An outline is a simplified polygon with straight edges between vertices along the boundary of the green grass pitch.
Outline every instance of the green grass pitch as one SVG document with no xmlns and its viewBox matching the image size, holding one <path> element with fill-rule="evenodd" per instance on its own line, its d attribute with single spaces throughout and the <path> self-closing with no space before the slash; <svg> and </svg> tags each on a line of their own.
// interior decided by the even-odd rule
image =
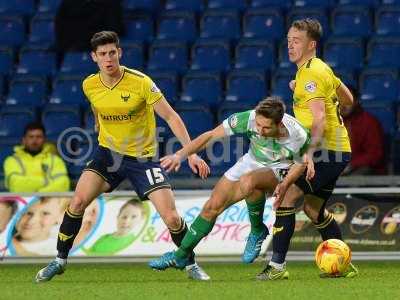
<svg viewBox="0 0 400 300">
<path fill-rule="evenodd" d="M 34 276 L 41 266 L 35 265 L 0 265 L 0 299 L 27 299 L 31 300 L 40 299 L 86 299 L 111 299 L 115 300 L 124 299 L 186 299 L 190 300 L 201 299 L 242 299 L 246 300 L 261 299 L 358 299 L 400 299 L 400 262 L 355 262 L 360 270 L 360 276 L 352 279 L 319 279 L 318 271 L 313 262 L 290 262 L 288 268 L 290 275 L 290 279 L 270 282 L 256 282 L 254 276 L 263 268 L 260 263 L 249 265 L 237 264 L 203 263 L 202 265 L 212 278 L 210 282 L 197 282 L 187 279 L 185 271 L 169 270 L 162 272 L 153 271 L 143 264 L 70 264 L 65 274 L 56 277 L 50 282 L 39 284 L 33 282 Z"/>
</svg>

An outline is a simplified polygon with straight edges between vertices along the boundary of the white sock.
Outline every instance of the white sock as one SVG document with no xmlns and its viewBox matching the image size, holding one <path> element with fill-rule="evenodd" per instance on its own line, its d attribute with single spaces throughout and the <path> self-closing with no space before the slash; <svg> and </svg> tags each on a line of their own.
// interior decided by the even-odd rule
<svg viewBox="0 0 400 300">
<path fill-rule="evenodd" d="M 60 264 L 63 266 L 65 266 L 67 263 L 67 259 L 63 259 L 63 258 L 56 257 L 55 260 Z"/>
<path fill-rule="evenodd" d="M 283 270 L 286 264 L 286 262 L 282 263 L 281 264 L 270 261 L 269 264 L 271 266 L 275 268 L 276 269 L 281 270 L 279 271 Z"/>
</svg>

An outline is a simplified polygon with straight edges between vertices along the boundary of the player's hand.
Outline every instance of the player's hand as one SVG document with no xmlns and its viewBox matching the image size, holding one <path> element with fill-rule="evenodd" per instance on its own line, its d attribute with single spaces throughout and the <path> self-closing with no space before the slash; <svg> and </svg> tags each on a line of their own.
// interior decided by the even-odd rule
<svg viewBox="0 0 400 300">
<path fill-rule="evenodd" d="M 291 80 L 289 83 L 289 87 L 293 92 L 295 90 L 296 84 L 296 80 Z"/>
<path fill-rule="evenodd" d="M 177 172 L 179 169 L 181 165 L 181 156 L 178 154 L 172 154 L 174 155 L 169 155 L 165 156 L 160 159 L 160 163 L 161 167 L 165 169 L 167 173 L 173 171 Z"/>
<path fill-rule="evenodd" d="M 306 178 L 307 180 L 311 180 L 314 176 L 315 174 L 314 163 L 312 157 L 307 154 L 305 154 L 303 158 L 303 160 L 306 165 L 307 169 L 306 174 Z"/>
<path fill-rule="evenodd" d="M 197 174 L 203 179 L 207 178 L 207 177 L 210 173 L 210 169 L 206 162 L 195 154 L 192 155 L 188 157 L 188 162 L 190 167 L 193 172 L 193 173 Z"/>
<path fill-rule="evenodd" d="M 275 199 L 273 203 L 273 210 L 275 210 L 280 207 L 281 204 L 285 196 L 288 189 L 288 187 L 284 182 L 280 182 L 276 187 L 273 194 L 273 197 L 275 197 Z"/>
</svg>

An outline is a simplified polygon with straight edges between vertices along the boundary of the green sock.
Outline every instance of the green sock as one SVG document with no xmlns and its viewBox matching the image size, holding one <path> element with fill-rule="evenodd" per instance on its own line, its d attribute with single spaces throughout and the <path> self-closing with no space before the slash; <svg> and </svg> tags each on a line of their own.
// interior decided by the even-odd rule
<svg viewBox="0 0 400 300">
<path fill-rule="evenodd" d="M 203 238 L 208 235 L 211 231 L 215 223 L 215 220 L 209 221 L 203 218 L 199 215 L 194 221 L 191 226 L 189 230 L 186 232 L 185 236 L 182 241 L 180 246 L 176 252 L 176 256 L 181 258 L 188 257 L 201 240 Z"/>
<path fill-rule="evenodd" d="M 250 201 L 246 199 L 246 202 L 249 214 L 249 218 L 251 225 L 251 232 L 257 234 L 261 233 L 265 228 L 266 227 L 264 223 L 263 222 L 263 216 L 265 204 L 265 197 L 263 197 L 258 200 L 254 201 Z"/>
</svg>

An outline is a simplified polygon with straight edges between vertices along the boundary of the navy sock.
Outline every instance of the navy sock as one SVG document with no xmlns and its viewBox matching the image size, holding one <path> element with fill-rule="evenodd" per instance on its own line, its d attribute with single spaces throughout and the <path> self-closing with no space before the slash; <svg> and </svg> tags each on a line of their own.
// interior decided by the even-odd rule
<svg viewBox="0 0 400 300">
<path fill-rule="evenodd" d="M 291 207 L 279 207 L 276 212 L 276 220 L 273 229 L 273 254 L 271 260 L 272 262 L 280 264 L 284 263 L 289 247 L 291 238 L 294 232 L 295 224 L 295 208 Z"/>
<path fill-rule="evenodd" d="M 317 223 L 313 223 L 319 232 L 323 240 L 333 239 L 337 239 L 342 240 L 342 236 L 340 228 L 336 221 L 331 213 L 329 213 L 327 217 L 321 222 Z"/>
<path fill-rule="evenodd" d="M 83 214 L 80 215 L 72 213 L 67 209 L 64 215 L 62 223 L 60 227 L 58 236 L 57 245 L 58 255 L 56 256 L 65 260 L 68 256 L 69 252 L 73 245 L 74 240 L 78 233 L 81 227 L 82 222 Z"/>
</svg>

